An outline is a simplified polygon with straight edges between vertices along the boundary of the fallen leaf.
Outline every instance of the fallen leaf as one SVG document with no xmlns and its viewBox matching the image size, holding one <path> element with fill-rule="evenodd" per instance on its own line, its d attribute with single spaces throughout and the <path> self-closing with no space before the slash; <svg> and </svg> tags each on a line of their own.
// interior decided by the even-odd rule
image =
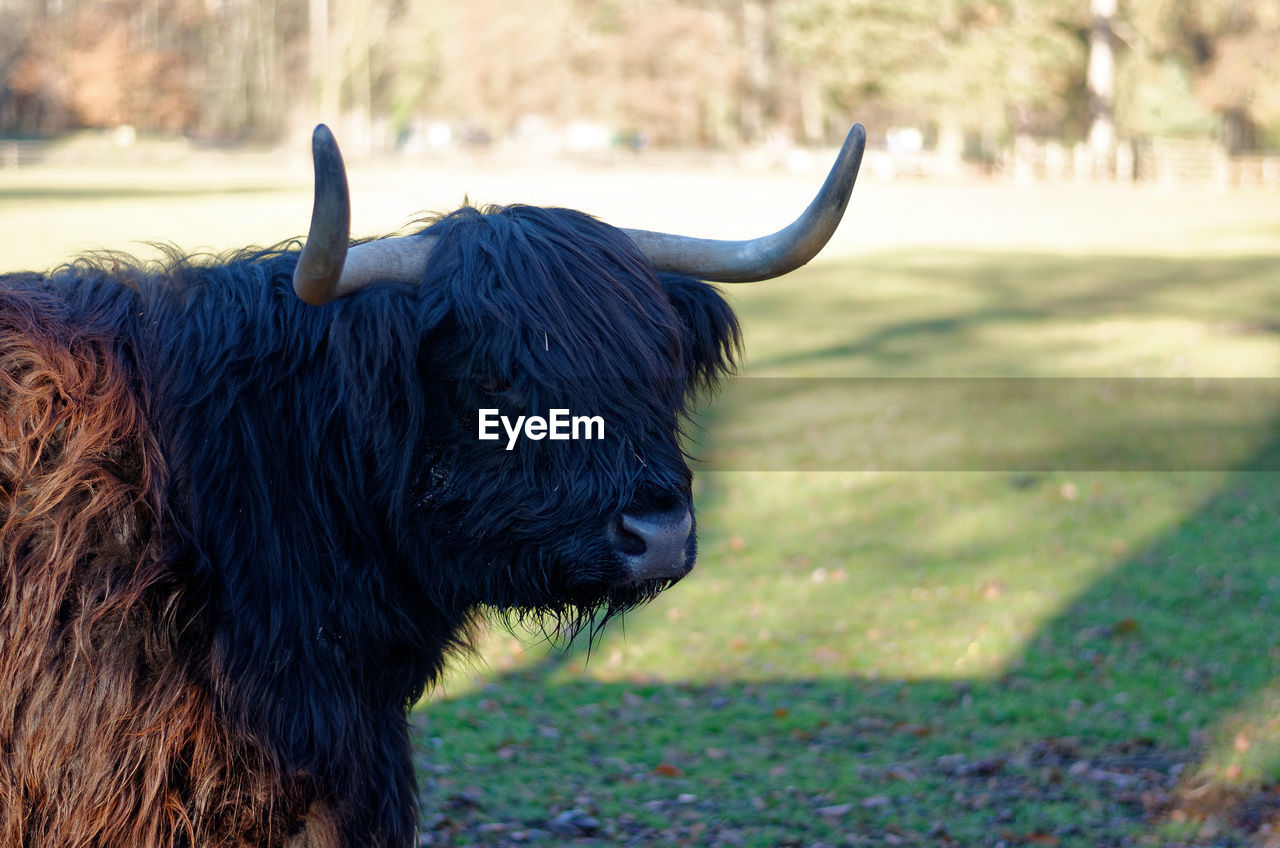
<svg viewBox="0 0 1280 848">
<path fill-rule="evenodd" d="M 915 773 L 905 766 L 896 765 L 889 768 L 883 775 L 883 779 L 888 780 L 896 780 L 909 782 L 917 779 Z"/>
<path fill-rule="evenodd" d="M 1004 756 L 995 756 L 961 765 L 956 771 L 961 774 L 971 774 L 986 777 L 990 777 L 1000 773 L 1008 762 L 1008 758 Z"/>
<path fill-rule="evenodd" d="M 900 722 L 893 725 L 892 729 L 896 732 L 920 738 L 925 738 L 933 735 L 933 729 L 929 726 L 904 722 Z"/>
<path fill-rule="evenodd" d="M 1001 831 L 1001 836 L 1005 841 L 1017 844 L 1025 844 L 1051 846 L 1058 846 L 1060 843 L 1060 839 L 1052 834 L 1040 831 L 1033 832 L 1025 835 L 1020 835 L 1008 830 Z"/>
<path fill-rule="evenodd" d="M 1128 617 L 1120 620 L 1114 624 L 1112 631 L 1114 635 L 1123 635 L 1135 632 L 1138 628 L 1138 622 L 1133 617 Z"/>
<path fill-rule="evenodd" d="M 946 846 L 953 846 L 959 843 L 951 836 L 945 827 L 939 822 L 934 823 L 926 834 L 927 837 L 936 841 L 936 843 Z"/>
<path fill-rule="evenodd" d="M 819 645 L 813 651 L 813 657 L 816 662 L 823 664 L 827 664 L 835 662 L 840 659 L 840 654 L 836 651 L 825 645 Z"/>
</svg>

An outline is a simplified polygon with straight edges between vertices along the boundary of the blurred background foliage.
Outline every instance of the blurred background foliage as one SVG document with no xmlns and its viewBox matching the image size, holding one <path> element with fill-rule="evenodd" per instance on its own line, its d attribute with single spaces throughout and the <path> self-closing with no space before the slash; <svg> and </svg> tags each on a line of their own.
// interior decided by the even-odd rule
<svg viewBox="0 0 1280 848">
<path fill-rule="evenodd" d="M 1231 153 L 1280 147 L 1280 2 L 1273 0 L 995 0 L 539 0 L 112 0 L 0 0 L 0 137 L 49 137 L 84 128 L 127 128 L 218 142 L 281 140 L 321 117 L 343 123 L 345 135 L 370 153 L 432 143 L 483 145 L 544 127 L 577 127 L 576 144 L 587 147 L 607 136 L 611 143 L 725 147 L 779 140 L 813 145 L 837 140 L 854 118 L 874 127 L 917 127 L 928 144 L 971 160 L 988 158 L 1020 136 L 1082 143 L 1104 128 L 1092 142 L 1104 157 L 1115 140 L 1178 137 L 1213 139 Z"/>
</svg>

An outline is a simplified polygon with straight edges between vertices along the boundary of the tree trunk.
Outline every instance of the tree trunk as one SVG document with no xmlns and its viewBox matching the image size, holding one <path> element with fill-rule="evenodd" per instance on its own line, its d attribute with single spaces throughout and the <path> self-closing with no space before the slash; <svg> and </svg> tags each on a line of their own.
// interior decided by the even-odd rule
<svg viewBox="0 0 1280 848">
<path fill-rule="evenodd" d="M 318 113 L 324 120 L 336 120 L 340 104 L 339 80 L 330 42 L 330 17 L 329 0 L 309 0 L 309 66 L 312 86 L 317 98 Z"/>
<path fill-rule="evenodd" d="M 772 99 L 775 85 L 773 61 L 774 57 L 772 9 L 772 0 L 740 0 L 739 8 L 744 64 L 744 77 L 739 108 L 740 130 L 743 140 L 752 143 L 759 143 L 766 137 L 772 117 Z"/>
<path fill-rule="evenodd" d="M 1114 111 L 1115 101 L 1115 65 L 1113 24 L 1117 8 L 1117 0 L 1091 0 L 1093 18 L 1087 76 L 1090 98 L 1091 124 L 1089 134 L 1089 144 L 1095 177 L 1114 176 L 1115 138 Z"/>
</svg>

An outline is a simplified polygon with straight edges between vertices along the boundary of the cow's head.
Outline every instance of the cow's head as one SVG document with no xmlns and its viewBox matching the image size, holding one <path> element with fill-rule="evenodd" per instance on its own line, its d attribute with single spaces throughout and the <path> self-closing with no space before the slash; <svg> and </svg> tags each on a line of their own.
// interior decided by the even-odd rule
<svg viewBox="0 0 1280 848">
<path fill-rule="evenodd" d="M 413 235 L 349 245 L 349 199 L 344 167 L 333 137 L 323 125 L 315 132 L 316 197 L 310 234 L 297 266 L 293 287 L 302 300 L 319 305 L 378 283 L 398 286 L 425 318 L 418 362 L 427 407 L 425 423 L 406 509 L 413 517 L 404 545 L 407 560 L 428 553 L 420 577 L 440 582 L 457 604 L 566 615 L 582 623 L 597 609 L 611 614 L 648 599 L 689 572 L 696 555 L 691 479 L 680 439 L 691 399 L 732 368 L 739 340 L 736 318 L 716 289 L 702 281 L 743 282 L 775 278 L 809 261 L 831 237 L 848 202 L 866 141 L 862 126 L 854 125 L 819 195 L 793 224 L 768 237 L 738 243 L 614 228 L 576 211 L 519 206 L 485 210 L 462 208 Z M 577 438 L 555 439 L 526 425 L 536 418 Z"/>
</svg>

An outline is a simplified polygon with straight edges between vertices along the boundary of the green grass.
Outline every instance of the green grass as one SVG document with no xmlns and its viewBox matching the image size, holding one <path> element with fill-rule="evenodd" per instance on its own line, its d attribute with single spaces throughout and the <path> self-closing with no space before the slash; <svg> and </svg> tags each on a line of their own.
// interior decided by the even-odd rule
<svg viewBox="0 0 1280 848">
<path fill-rule="evenodd" d="M 1235 419 L 1248 424 L 1201 466 L 1138 441 L 1111 472 L 1078 465 L 899 471 L 916 458 L 924 468 L 983 468 L 982 437 L 1001 451 L 1022 437 L 1033 454 L 1059 458 L 1062 408 L 966 394 L 981 384 L 957 381 L 959 393 L 1018 421 L 1017 429 L 938 440 L 957 416 L 914 415 L 909 378 L 1272 378 L 1280 371 L 1280 208 L 1256 196 L 1178 198 L 1108 191 L 1117 214 L 1091 191 L 871 185 L 849 213 L 872 231 L 790 278 L 730 293 L 747 329 L 747 375 L 777 392 L 729 390 L 702 414 L 698 568 L 678 586 L 585 646 L 559 653 L 530 635 L 491 632 L 480 664 L 463 664 L 412 714 L 424 800 L 424 833 L 430 844 L 557 844 L 555 816 L 580 809 L 601 825 L 580 844 L 787 845 L 1234 845 L 1267 839 L 1280 772 L 1280 475 L 1239 469 L 1273 467 L 1280 402 L 1265 390 L 1172 407 L 1215 433 Z M 143 192 L 105 180 L 83 195 L 57 189 L 69 180 L 37 172 L 0 186 L 0 229 L 20 221 L 23 235 L 0 244 L 4 268 L 52 263 L 69 249 L 61 232 L 115 247 L 145 237 L 217 247 L 282 239 L 303 229 L 285 209 L 306 209 L 305 180 L 252 181 L 187 175 Z M 1078 430 L 1089 447 L 1117 438 L 1116 427 Z M 1086 405 L 1080 418 L 1107 420 L 1108 410 Z M 997 225 L 956 230 L 972 214 Z M 1171 409 L 1157 406 L 1140 426 L 1167 419 Z M 895 378 L 876 395 L 869 378 Z"/>
<path fill-rule="evenodd" d="M 1242 417 L 1250 424 L 1202 467 L 1150 447 L 1137 453 L 1137 470 L 858 471 L 848 445 L 826 472 L 813 470 L 801 448 L 809 441 L 928 438 L 930 425 L 826 428 L 814 419 L 841 421 L 870 377 L 1013 377 L 1264 377 L 1277 366 L 1278 265 L 1267 256 L 1103 256 L 949 251 L 940 255 L 892 251 L 816 266 L 779 287 L 752 289 L 735 297 L 748 329 L 749 374 L 800 394 L 783 400 L 731 389 L 705 414 L 701 448 L 708 468 L 698 479 L 701 564 L 687 580 L 584 652 L 561 655 L 496 634 L 486 669 L 460 676 L 420 712 L 424 736 L 443 741 L 428 753 L 427 808 L 449 810 L 436 833 L 452 843 L 502 844 L 566 808 L 587 808 L 610 828 L 599 842 L 769 845 L 862 844 L 1244 845 L 1275 812 L 1271 787 L 1280 776 L 1280 567 L 1280 475 L 1234 468 L 1274 467 L 1277 399 L 1263 390 L 1250 405 L 1237 394 L 1157 411 L 1209 416 L 1206 433 Z M 1046 440 L 1063 430 L 1051 406 L 1013 407 L 1032 438 Z M 481 789 L 478 809 L 449 807 L 450 796 L 467 786 Z M 930 461 L 943 466 L 969 459 L 943 450 Z"/>
</svg>

